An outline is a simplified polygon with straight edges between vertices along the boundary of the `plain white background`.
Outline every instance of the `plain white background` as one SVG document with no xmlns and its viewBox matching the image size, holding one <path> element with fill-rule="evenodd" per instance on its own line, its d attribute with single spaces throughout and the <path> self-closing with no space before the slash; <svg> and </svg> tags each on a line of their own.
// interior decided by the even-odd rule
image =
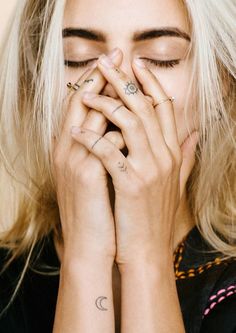
<svg viewBox="0 0 236 333">
<path fill-rule="evenodd" d="M 0 39 L 1 39 L 5 28 L 11 14 L 14 9 L 15 4 L 16 6 L 17 1 L 22 1 L 20 0 L 0 0 Z"/>
</svg>

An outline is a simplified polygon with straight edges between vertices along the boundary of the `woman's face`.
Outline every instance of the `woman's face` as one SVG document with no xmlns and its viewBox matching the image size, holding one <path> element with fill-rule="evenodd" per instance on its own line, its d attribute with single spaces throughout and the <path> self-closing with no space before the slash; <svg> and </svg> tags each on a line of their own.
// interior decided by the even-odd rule
<svg viewBox="0 0 236 333">
<path fill-rule="evenodd" d="M 123 60 L 120 68 L 125 71 L 135 83 L 139 85 L 132 69 L 131 62 L 134 57 L 145 58 L 144 62 L 152 71 L 160 82 L 167 95 L 175 97 L 174 108 L 179 140 L 181 144 L 188 135 L 188 128 L 192 131 L 196 126 L 194 119 L 195 113 L 188 109 L 187 120 L 184 115 L 184 105 L 190 80 L 191 64 L 191 57 L 185 58 L 190 45 L 190 31 L 185 10 L 180 0 L 113 0 L 68 0 L 66 5 L 63 28 L 72 28 L 80 31 L 74 31 L 74 36 L 64 37 L 64 48 L 65 60 L 72 62 L 84 61 L 96 58 L 83 67 L 66 67 L 66 82 L 76 82 L 85 70 L 103 53 L 107 53 L 117 46 L 123 51 Z M 118 97 L 113 87 L 108 83 L 102 93 L 118 99 Z M 93 30 L 93 35 L 88 35 L 85 30 Z M 158 66 L 149 60 L 158 60 Z M 144 35 L 143 31 L 155 31 Z M 103 38 L 97 38 L 98 33 Z"/>
</svg>

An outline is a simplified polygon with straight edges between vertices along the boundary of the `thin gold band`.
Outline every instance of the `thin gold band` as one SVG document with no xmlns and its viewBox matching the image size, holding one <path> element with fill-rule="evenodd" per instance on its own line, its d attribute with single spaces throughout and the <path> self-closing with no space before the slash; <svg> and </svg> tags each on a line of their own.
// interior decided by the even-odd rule
<svg viewBox="0 0 236 333">
<path fill-rule="evenodd" d="M 173 97 L 168 97 L 168 98 L 161 100 L 154 105 L 154 108 L 159 105 L 168 101 L 174 102 L 173 101 L 176 99 Z"/>
</svg>

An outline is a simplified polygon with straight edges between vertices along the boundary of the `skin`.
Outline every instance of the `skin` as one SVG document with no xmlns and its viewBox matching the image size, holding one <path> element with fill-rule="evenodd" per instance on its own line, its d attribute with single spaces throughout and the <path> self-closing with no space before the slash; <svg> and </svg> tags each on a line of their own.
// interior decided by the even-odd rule
<svg viewBox="0 0 236 333">
<path fill-rule="evenodd" d="M 188 60 L 184 58 L 189 47 L 189 42 L 181 38 L 165 37 L 152 39 L 145 41 L 134 43 L 130 42 L 131 37 L 135 31 L 156 27 L 167 27 L 165 26 L 178 27 L 190 35 L 190 29 L 185 10 L 179 1 L 158 1 L 154 0 L 147 3 L 142 1 L 136 1 L 134 6 L 132 2 L 122 1 L 118 3 L 110 3 L 106 1 L 97 2 L 92 0 L 88 1 L 68 1 L 65 12 L 64 23 L 64 27 L 77 27 L 88 28 L 100 30 L 107 34 L 107 43 L 95 42 L 80 38 L 66 38 L 64 42 L 65 58 L 68 60 L 79 61 L 94 58 L 98 58 L 102 53 L 106 54 L 115 47 L 119 47 L 123 54 L 121 68 L 139 87 L 139 83 L 136 78 L 132 69 L 131 62 L 134 57 L 144 57 L 161 60 L 182 59 L 179 65 L 172 68 L 158 67 L 147 61 L 145 63 L 158 79 L 166 94 L 175 97 L 174 109 L 178 138 L 181 145 L 194 128 L 198 128 L 198 121 L 196 113 L 192 110 L 188 111 L 186 118 L 183 109 L 190 78 L 191 64 L 191 56 Z M 174 245 L 175 247 L 194 224 L 193 218 L 192 218 L 186 203 L 185 193 L 180 204 L 176 216 L 175 236 Z M 79 76 L 84 72 L 86 67 L 82 68 L 67 68 L 66 75 L 66 82 L 76 82 Z M 118 98 L 117 92 L 112 85 L 108 82 L 101 93 L 114 98 Z M 111 200 L 114 202 L 113 186 L 109 182 Z M 97 16 L 91 18 L 90 11 L 91 7 Z M 120 32 L 120 26 L 126 27 L 122 29 L 122 35 Z M 98 116 L 95 113 L 94 119 Z M 130 21 L 130 17 L 135 18 Z"/>
<path fill-rule="evenodd" d="M 62 263 L 62 270 L 54 332 L 67 332 L 68 323 L 74 322 L 71 331 L 80 329 L 92 331 L 90 326 L 83 326 L 76 316 L 85 300 L 81 298 L 68 313 L 64 314 L 77 287 L 75 283 L 66 283 L 79 280 L 82 264 L 90 271 L 89 262 L 97 268 L 96 282 L 103 278 L 109 283 L 108 275 L 104 276 L 104 269 L 115 261 L 122 276 L 122 332 L 155 332 L 184 331 L 174 278 L 172 256 L 177 244 L 193 226 L 194 222 L 186 203 L 185 185 L 194 164 L 194 153 L 198 138 L 197 134 L 190 135 L 196 128 L 196 115 L 193 109 L 189 108 L 186 120 L 183 110 L 190 78 L 191 58 L 185 58 L 190 43 L 184 38 L 167 36 L 134 43 L 130 39 L 135 31 L 153 28 L 175 27 L 190 35 L 185 11 L 178 1 L 164 0 L 106 2 L 108 1 L 67 1 L 64 20 L 64 28 L 88 28 L 102 31 L 107 34 L 107 43 L 72 37 L 64 39 L 65 60 L 76 62 L 96 58 L 116 47 L 120 47 L 109 66 L 105 66 L 100 57 L 96 68 L 83 74 L 89 67 L 78 68 L 66 67 L 66 82 L 78 82 L 80 88 L 76 91 L 70 89 L 65 101 L 65 120 L 60 139 L 55 144 L 55 176 L 57 180 L 57 191 L 64 242 L 63 248 L 56 244 Z M 179 63 L 171 67 L 156 67 L 146 60 L 144 69 L 135 65 L 134 59 L 143 57 L 163 61 L 180 59 Z M 105 323 L 88 311 L 80 315 L 86 323 L 92 315 L 98 330 L 111 330 L 114 324 L 111 314 Z M 112 301 L 110 286 L 101 294 L 93 296 L 98 311 L 100 297 Z M 140 280 L 152 290 L 160 285 L 162 290 L 158 295 L 139 288 Z M 114 123 L 121 131 L 105 133 L 108 120 Z M 174 103 L 167 101 L 154 108 L 153 104 L 165 100 L 170 96 L 176 97 Z M 84 91 L 94 92 L 93 98 L 85 99 Z M 120 150 L 126 145 L 130 151 L 125 157 Z M 172 308 L 172 320 L 168 317 L 167 308 Z M 146 313 L 139 301 L 140 297 L 145 305 Z M 112 310 L 112 303 L 107 303 L 107 309 Z M 107 177 L 109 172 L 110 182 Z"/>
</svg>

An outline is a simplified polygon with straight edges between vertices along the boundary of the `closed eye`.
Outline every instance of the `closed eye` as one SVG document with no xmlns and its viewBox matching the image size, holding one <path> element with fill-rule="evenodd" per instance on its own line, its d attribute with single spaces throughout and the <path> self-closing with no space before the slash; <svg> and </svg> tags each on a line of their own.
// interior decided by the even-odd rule
<svg viewBox="0 0 236 333">
<path fill-rule="evenodd" d="M 84 67 L 86 66 L 91 62 L 98 60 L 98 58 L 92 58 L 94 59 L 90 59 L 82 61 L 77 61 L 79 62 L 75 61 L 65 60 L 64 62 L 65 66 L 77 68 L 80 67 Z"/>
<path fill-rule="evenodd" d="M 152 59 L 146 58 L 139 58 L 145 60 L 158 67 L 171 68 L 172 68 L 180 63 L 180 59 L 168 60 L 165 61 Z M 98 58 L 92 58 L 94 59 L 90 59 L 83 61 L 75 61 L 65 60 L 64 64 L 66 65 L 64 66 L 75 68 L 84 67 L 88 65 L 91 62 L 98 60 Z"/>
<path fill-rule="evenodd" d="M 139 58 L 145 60 L 158 67 L 172 68 L 180 63 L 180 59 L 176 59 L 163 61 L 164 60 L 158 60 L 146 58 Z"/>
</svg>

